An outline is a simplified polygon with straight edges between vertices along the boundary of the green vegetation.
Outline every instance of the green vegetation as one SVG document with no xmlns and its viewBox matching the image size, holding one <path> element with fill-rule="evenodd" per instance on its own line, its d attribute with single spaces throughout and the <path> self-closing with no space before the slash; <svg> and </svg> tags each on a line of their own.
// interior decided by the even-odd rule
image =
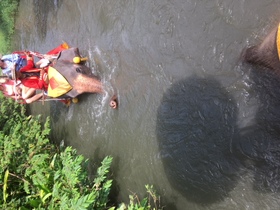
<svg viewBox="0 0 280 210">
<path fill-rule="evenodd" d="M 89 179 L 87 168 L 87 161 L 82 155 L 78 155 L 75 149 L 70 147 L 62 148 L 58 148 L 54 145 L 50 143 L 49 136 L 50 130 L 49 119 L 47 119 L 43 126 L 40 122 L 40 117 L 28 116 L 25 115 L 26 111 L 24 106 L 4 97 L 1 93 L 0 96 L 0 158 L 0 209 L 19 209 L 23 210 L 30 209 L 87 209 L 134 210 L 157 209 L 158 203 L 158 198 L 152 186 L 146 186 L 148 196 L 140 201 L 136 194 L 130 196 L 130 204 L 121 203 L 116 207 L 110 204 L 109 197 L 112 181 L 108 176 L 112 157 L 109 156 L 104 158 L 99 167 L 93 180 Z"/>
<path fill-rule="evenodd" d="M 11 38 L 14 32 L 15 18 L 19 3 L 19 0 L 1 0 L 0 3 L 0 52 L 5 54 L 9 52 L 11 49 L 10 50 L 11 42 Z"/>
</svg>

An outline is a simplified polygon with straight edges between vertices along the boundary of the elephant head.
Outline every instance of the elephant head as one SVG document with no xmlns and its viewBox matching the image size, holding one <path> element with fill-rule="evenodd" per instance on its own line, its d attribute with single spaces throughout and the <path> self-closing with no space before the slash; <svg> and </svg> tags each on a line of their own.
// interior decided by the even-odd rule
<svg viewBox="0 0 280 210">
<path fill-rule="evenodd" d="M 55 89 L 59 86 L 69 85 L 65 88 L 65 92 L 61 92 L 60 96 L 64 96 L 74 98 L 81 94 L 86 93 L 96 93 L 101 94 L 105 92 L 103 85 L 99 79 L 91 73 L 90 68 L 85 65 L 85 63 L 81 57 L 80 53 L 78 48 L 72 48 L 61 51 L 58 56 L 54 61 L 53 59 L 52 65 L 49 69 L 49 83 L 48 92 L 52 93 L 53 90 L 57 90 Z M 111 100 L 110 105 L 112 108 L 116 108 L 117 106 L 116 96 L 113 96 Z M 60 81 L 58 77 L 62 78 Z M 54 71 L 56 73 L 50 73 Z"/>
</svg>

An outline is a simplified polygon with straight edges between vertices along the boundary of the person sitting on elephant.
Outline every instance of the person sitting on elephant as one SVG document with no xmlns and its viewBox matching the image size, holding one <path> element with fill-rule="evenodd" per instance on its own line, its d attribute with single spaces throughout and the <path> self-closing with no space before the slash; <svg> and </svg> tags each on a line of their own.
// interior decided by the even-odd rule
<svg viewBox="0 0 280 210">
<path fill-rule="evenodd" d="M 34 63 L 34 58 L 29 52 L 23 51 L 17 51 L 12 54 L 1 56 L 0 67 L 5 75 L 20 82 L 20 86 L 15 86 L 13 80 L 4 81 L 4 83 L 2 79 L 2 85 L 0 88 L 7 97 L 10 97 L 25 100 L 26 103 L 31 103 L 40 99 L 44 96 L 47 91 L 48 85 L 48 77 L 47 73 L 48 67 L 47 67 L 50 63 L 50 59 L 61 51 L 69 48 L 68 44 L 65 42 L 54 49 L 50 51 L 45 55 L 49 59 L 42 58 L 36 63 Z M 22 97 L 15 93 L 16 89 L 22 93 Z M 36 90 L 43 90 L 42 93 L 35 94 Z M 34 92 L 31 99 L 29 93 Z M 47 66 L 44 68 L 39 68 L 43 66 Z M 13 86 L 16 87 L 13 92 Z M 24 59 L 24 62 L 21 60 Z"/>
<path fill-rule="evenodd" d="M 3 55 L 5 56 L 0 55 L 0 67 L 2 70 L 2 75 L 7 76 L 11 78 L 12 76 L 12 69 L 15 68 L 17 63 L 21 63 L 21 65 L 23 65 L 24 61 L 21 59 L 19 54 L 9 54 L 7 55 Z"/>
<path fill-rule="evenodd" d="M 16 82 L 7 78 L 1 78 L 0 83 L 0 90 L 6 97 L 15 99 L 20 101 L 24 99 L 25 103 L 31 103 L 36 100 L 36 97 L 34 97 L 36 94 L 36 89 L 27 87 L 22 84 L 18 81 L 19 82 Z"/>
<path fill-rule="evenodd" d="M 38 68 L 47 66 L 52 58 L 53 55 L 57 55 L 61 51 L 69 48 L 69 45 L 65 42 L 62 43 L 62 44 L 55 48 L 50 51 L 44 55 L 39 55 L 48 57 L 48 59 L 43 58 L 36 63 L 28 57 L 30 57 L 30 53 L 27 51 L 16 51 L 11 54 L 3 55 L 3 57 L 0 53 L 0 67 L 2 70 L 2 75 L 7 76 L 12 79 L 12 71 L 14 68 L 17 72 L 24 69 L 32 69 L 36 67 Z M 33 52 L 31 53 L 38 54 L 34 52 Z"/>
<path fill-rule="evenodd" d="M 34 60 L 33 56 L 29 55 L 26 56 L 27 60 L 27 65 L 22 68 L 18 71 L 15 72 L 16 76 L 16 79 L 20 80 L 23 85 L 27 87 L 33 88 L 46 91 L 48 87 L 48 83 L 47 70 L 49 68 L 36 68 L 34 64 Z"/>
<path fill-rule="evenodd" d="M 18 53 L 3 56 L 0 62 L 0 66 L 4 72 L 3 74 L 7 75 L 9 78 L 13 78 L 16 74 L 21 75 L 20 84 L 16 86 L 14 80 L 7 79 L 4 83 L 2 79 L 2 84 L 1 89 L 5 96 L 17 99 L 25 100 L 26 103 L 31 103 L 41 98 L 43 96 L 35 96 L 36 89 L 42 89 L 43 86 L 47 87 L 47 85 L 44 81 L 40 80 L 37 76 L 38 74 L 40 77 L 40 71 L 35 68 L 34 59 L 28 52 L 24 52 L 24 55 L 20 56 Z M 19 62 L 20 58 L 24 58 L 25 62 Z M 18 91 L 21 94 L 17 94 L 17 89 Z"/>
<path fill-rule="evenodd" d="M 1 90 L 5 97 L 6 95 L 7 97 L 15 95 L 14 90 L 14 86 L 15 84 L 13 80 L 9 80 L 6 76 L 6 78 L 1 78 L 0 81 L 0 92 Z"/>
<path fill-rule="evenodd" d="M 43 55 L 40 54 L 41 58 L 38 62 L 34 63 L 34 57 L 28 52 L 24 52 L 27 62 L 25 66 L 20 68 L 17 72 L 15 70 L 16 78 L 20 80 L 24 86 L 28 87 L 33 88 L 47 92 L 48 86 L 48 67 L 51 63 L 52 59 L 56 57 L 60 52 L 69 48 L 68 44 L 66 42 L 62 42 L 64 43 L 62 44 Z"/>
</svg>

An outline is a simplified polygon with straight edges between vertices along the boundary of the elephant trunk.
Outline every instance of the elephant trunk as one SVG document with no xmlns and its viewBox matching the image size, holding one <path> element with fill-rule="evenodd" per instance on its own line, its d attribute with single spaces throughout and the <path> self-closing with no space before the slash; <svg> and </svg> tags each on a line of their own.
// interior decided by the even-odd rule
<svg viewBox="0 0 280 210">
<path fill-rule="evenodd" d="M 90 77 L 86 75 L 82 74 L 78 74 L 78 75 L 74 80 L 72 85 L 76 90 L 79 94 L 86 93 L 104 93 L 104 90 L 101 81 L 94 77 Z"/>
</svg>

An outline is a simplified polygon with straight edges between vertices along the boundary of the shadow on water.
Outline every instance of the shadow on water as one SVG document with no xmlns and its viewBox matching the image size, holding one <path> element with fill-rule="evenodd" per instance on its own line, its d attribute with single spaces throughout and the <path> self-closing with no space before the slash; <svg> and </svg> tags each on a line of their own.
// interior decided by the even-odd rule
<svg viewBox="0 0 280 210">
<path fill-rule="evenodd" d="M 51 102 L 50 105 L 50 118 L 51 124 L 57 124 L 58 123 L 60 118 L 64 118 L 62 117 L 67 115 L 68 109 L 64 106 L 67 106 L 61 102 L 57 101 L 55 102 Z M 63 142 L 64 143 L 68 143 L 64 141 L 67 140 L 69 136 L 68 133 L 67 129 L 65 129 L 61 128 L 61 129 L 54 131 L 56 132 L 51 132 L 51 138 L 55 143 L 60 144 Z M 50 126 L 53 127 L 52 125 Z M 61 126 L 63 126 L 62 124 Z"/>
<path fill-rule="evenodd" d="M 48 24 L 47 24 L 49 12 L 52 12 L 52 15 L 57 15 L 57 12 L 60 6 L 62 5 L 63 1 L 64 0 L 50 0 L 46 1 L 38 0 L 33 0 L 34 10 L 35 17 L 36 17 L 34 22 L 38 32 L 39 38 L 43 40 L 46 36 L 47 32 L 47 28 Z"/>
<path fill-rule="evenodd" d="M 177 82 L 170 87 L 163 96 L 161 104 L 158 109 L 157 124 L 157 134 L 161 156 L 166 174 L 173 188 L 179 192 L 189 200 L 202 205 L 210 204 L 224 199 L 232 189 L 236 186 L 239 170 L 241 165 L 238 159 L 234 156 L 232 146 L 238 137 L 237 120 L 237 108 L 236 103 L 223 88 L 218 81 L 211 77 L 205 79 L 194 76 Z"/>
<path fill-rule="evenodd" d="M 280 192 L 280 175 L 279 177 L 280 164 L 280 102 L 279 98 L 280 94 L 280 75 L 270 70 L 266 69 L 253 67 L 253 68 L 250 74 L 253 84 L 253 90 L 259 100 L 259 106 L 256 117 L 256 125 L 253 129 L 249 130 L 242 134 L 243 136 L 242 140 L 239 142 L 240 150 L 247 159 L 252 160 L 249 167 L 254 172 L 254 189 L 263 192 Z M 253 160 L 253 167 L 251 164 Z"/>
<path fill-rule="evenodd" d="M 61 116 L 66 115 L 66 114 L 68 111 L 68 109 L 65 104 L 59 101 L 54 101 L 50 103 L 50 116 L 53 122 L 57 123 L 61 117 Z"/>
</svg>

